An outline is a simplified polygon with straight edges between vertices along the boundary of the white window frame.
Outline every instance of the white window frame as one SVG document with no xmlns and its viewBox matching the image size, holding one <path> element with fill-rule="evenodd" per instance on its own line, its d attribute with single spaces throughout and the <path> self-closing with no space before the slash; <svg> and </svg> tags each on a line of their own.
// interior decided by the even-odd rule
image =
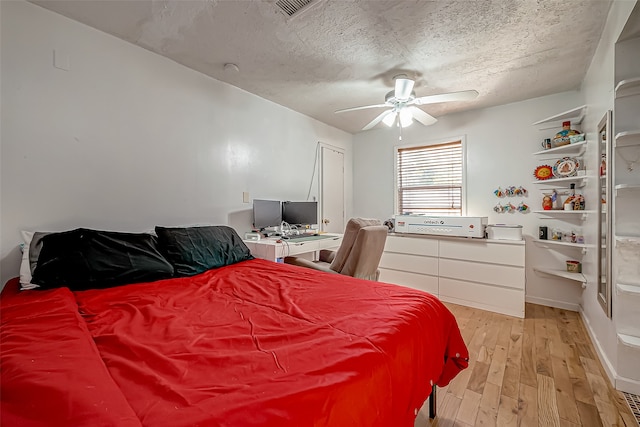
<svg viewBox="0 0 640 427">
<path fill-rule="evenodd" d="M 394 212 L 400 215 L 399 208 L 398 173 L 398 151 L 401 149 L 432 146 L 456 142 L 461 141 L 462 157 L 462 188 L 461 201 L 462 205 L 461 210 L 461 216 L 465 216 L 467 212 L 467 181 L 466 183 L 467 169 L 466 136 L 461 136 L 446 138 L 418 143 L 400 145 L 394 146 L 394 200 Z"/>
</svg>

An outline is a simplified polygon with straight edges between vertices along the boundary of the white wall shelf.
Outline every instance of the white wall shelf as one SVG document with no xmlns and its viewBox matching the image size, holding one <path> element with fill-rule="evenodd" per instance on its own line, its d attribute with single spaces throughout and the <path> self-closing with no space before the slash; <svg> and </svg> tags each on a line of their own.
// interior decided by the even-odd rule
<svg viewBox="0 0 640 427">
<path fill-rule="evenodd" d="M 640 94 L 640 76 L 635 78 L 627 79 L 621 81 L 616 85 L 615 90 L 615 97 L 618 98 Z"/>
<path fill-rule="evenodd" d="M 616 283 L 616 288 L 618 292 L 618 294 L 626 294 L 638 297 L 640 297 L 640 286 L 629 285 L 620 283 Z"/>
<path fill-rule="evenodd" d="M 618 333 L 617 336 L 620 343 L 626 346 L 635 348 L 640 350 L 640 337 L 631 336 L 631 335 L 622 334 Z"/>
<path fill-rule="evenodd" d="M 543 246 L 549 247 L 549 245 L 554 246 L 560 246 L 564 247 L 577 248 L 581 249 L 583 254 L 585 253 L 589 245 L 585 244 L 568 242 L 557 240 L 550 240 L 534 239 L 533 241 Z"/>
<path fill-rule="evenodd" d="M 532 181 L 542 193 L 548 195 L 550 189 L 556 190 L 559 199 L 572 184 L 577 188 L 585 187 L 587 181 L 586 170 L 580 170 L 580 175 L 569 177 L 554 177 L 544 180 Z M 578 107 L 533 123 L 542 131 L 549 129 L 561 129 L 563 121 L 570 121 L 572 126 L 581 124 L 586 114 L 587 104 Z M 584 155 L 589 141 L 586 140 L 535 152 L 534 155 L 541 159 L 558 159 L 564 156 L 573 156 L 578 157 Z M 533 212 L 539 215 L 540 220 L 547 221 L 552 220 L 568 222 L 585 221 L 589 215 L 598 212 L 584 210 L 568 211 L 557 209 L 550 210 L 537 210 Z M 549 268 L 545 267 L 532 267 L 535 272 L 545 276 L 564 279 L 581 284 L 582 289 L 586 288 L 586 277 L 581 273 L 568 272 L 564 269 Z M 581 243 L 573 243 L 564 241 L 533 239 L 534 245 L 547 250 L 579 249 L 583 257 L 587 251 L 587 247 L 594 247 Z M 581 160 L 581 166 L 586 163 Z"/>
<path fill-rule="evenodd" d="M 583 187 L 586 183 L 586 176 L 582 175 L 582 176 L 567 177 L 561 178 L 552 178 L 550 179 L 533 181 L 532 184 L 547 184 L 545 185 L 553 184 L 557 184 L 563 186 L 568 186 L 572 183 L 576 184 L 577 188 Z"/>
<path fill-rule="evenodd" d="M 550 156 L 560 154 L 573 154 L 577 156 L 581 155 L 585 152 L 586 148 L 587 140 L 549 149 L 543 150 L 533 153 L 535 155 Z"/>
<path fill-rule="evenodd" d="M 616 196 L 621 195 L 625 195 L 623 194 L 628 193 L 640 190 L 640 184 L 619 184 L 614 187 L 614 188 L 616 192 Z"/>
<path fill-rule="evenodd" d="M 631 131 L 620 132 L 615 135 L 615 144 L 616 148 L 624 147 L 629 146 L 635 146 L 640 145 L 640 130 L 635 130 Z"/>
<path fill-rule="evenodd" d="M 561 128 L 562 122 L 567 121 L 571 121 L 572 124 L 580 124 L 584 118 L 586 113 L 586 105 L 581 106 L 553 116 L 543 119 L 532 124 L 535 126 L 543 125 L 540 129 L 544 129 Z"/>
<path fill-rule="evenodd" d="M 640 293 L 636 292 L 640 287 L 630 286 L 638 280 L 637 270 L 640 259 L 640 196 L 640 177 L 638 168 L 632 168 L 627 159 L 635 159 L 640 150 L 640 124 L 637 119 L 640 105 L 640 33 L 632 37 L 624 40 L 619 39 L 615 44 L 614 76 L 615 86 L 612 130 L 616 130 L 607 158 L 611 162 L 606 169 L 611 178 L 609 193 L 606 200 L 611 216 L 608 223 L 612 229 L 608 248 L 609 252 L 610 280 L 607 285 L 614 288 L 619 296 L 611 301 L 612 309 L 608 314 L 612 316 L 617 338 L 617 348 L 611 353 L 615 358 L 615 383 L 617 389 L 640 394 L 640 323 Z"/>
<path fill-rule="evenodd" d="M 581 273 L 575 273 L 569 272 L 565 270 L 545 268 L 537 267 L 533 267 L 534 271 L 545 274 L 582 283 L 582 287 L 585 288 L 586 284 L 586 280 L 585 276 Z"/>
<path fill-rule="evenodd" d="M 616 242 L 616 246 L 625 245 L 640 245 L 640 236 L 624 235 L 616 235 L 615 238 Z"/>
<path fill-rule="evenodd" d="M 536 210 L 532 212 L 534 213 L 543 215 L 547 215 L 547 217 L 542 217 L 539 219 L 547 219 L 560 218 L 564 217 L 574 219 L 572 218 L 577 218 L 581 220 L 585 220 L 589 214 L 594 214 L 598 212 L 594 210 L 574 210 L 568 211 L 556 209 L 552 210 Z"/>
<path fill-rule="evenodd" d="M 549 240 L 535 239 L 536 242 L 543 244 L 550 244 L 564 246 L 568 246 L 580 248 L 585 248 L 589 245 L 561 241 L 559 240 Z"/>
</svg>

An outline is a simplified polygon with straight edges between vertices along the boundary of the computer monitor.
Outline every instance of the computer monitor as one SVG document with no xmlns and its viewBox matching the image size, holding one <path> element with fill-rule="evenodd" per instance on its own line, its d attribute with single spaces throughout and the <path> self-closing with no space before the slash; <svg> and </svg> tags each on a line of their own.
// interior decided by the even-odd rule
<svg viewBox="0 0 640 427">
<path fill-rule="evenodd" d="M 271 200 L 253 199 L 253 224 L 255 229 L 262 230 L 266 228 L 280 226 L 282 221 L 282 206 L 281 201 Z"/>
<path fill-rule="evenodd" d="M 283 204 L 282 220 L 292 225 L 306 225 L 317 224 L 317 202 L 313 201 L 298 202 L 286 201 Z"/>
</svg>

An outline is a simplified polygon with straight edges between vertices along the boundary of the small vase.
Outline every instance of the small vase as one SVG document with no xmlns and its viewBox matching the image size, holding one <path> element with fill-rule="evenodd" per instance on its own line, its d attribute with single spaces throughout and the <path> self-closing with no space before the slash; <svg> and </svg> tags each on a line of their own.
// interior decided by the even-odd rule
<svg viewBox="0 0 640 427">
<path fill-rule="evenodd" d="M 571 136 L 579 135 L 581 132 L 571 129 L 571 121 L 566 121 L 562 123 L 563 129 L 554 136 L 553 140 L 554 146 L 558 147 L 566 145 L 571 143 Z"/>
</svg>

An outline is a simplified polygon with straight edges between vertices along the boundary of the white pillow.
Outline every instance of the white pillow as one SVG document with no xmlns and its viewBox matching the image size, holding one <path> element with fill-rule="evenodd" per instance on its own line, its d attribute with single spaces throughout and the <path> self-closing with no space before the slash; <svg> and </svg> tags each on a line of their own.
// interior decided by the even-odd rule
<svg viewBox="0 0 640 427">
<path fill-rule="evenodd" d="M 24 242 L 21 246 L 22 248 L 22 258 L 20 268 L 20 280 L 21 290 L 25 290 L 38 288 L 39 286 L 31 283 L 32 275 L 29 254 L 30 245 L 33 238 L 34 232 L 28 231 L 21 231 L 22 238 Z"/>
</svg>

